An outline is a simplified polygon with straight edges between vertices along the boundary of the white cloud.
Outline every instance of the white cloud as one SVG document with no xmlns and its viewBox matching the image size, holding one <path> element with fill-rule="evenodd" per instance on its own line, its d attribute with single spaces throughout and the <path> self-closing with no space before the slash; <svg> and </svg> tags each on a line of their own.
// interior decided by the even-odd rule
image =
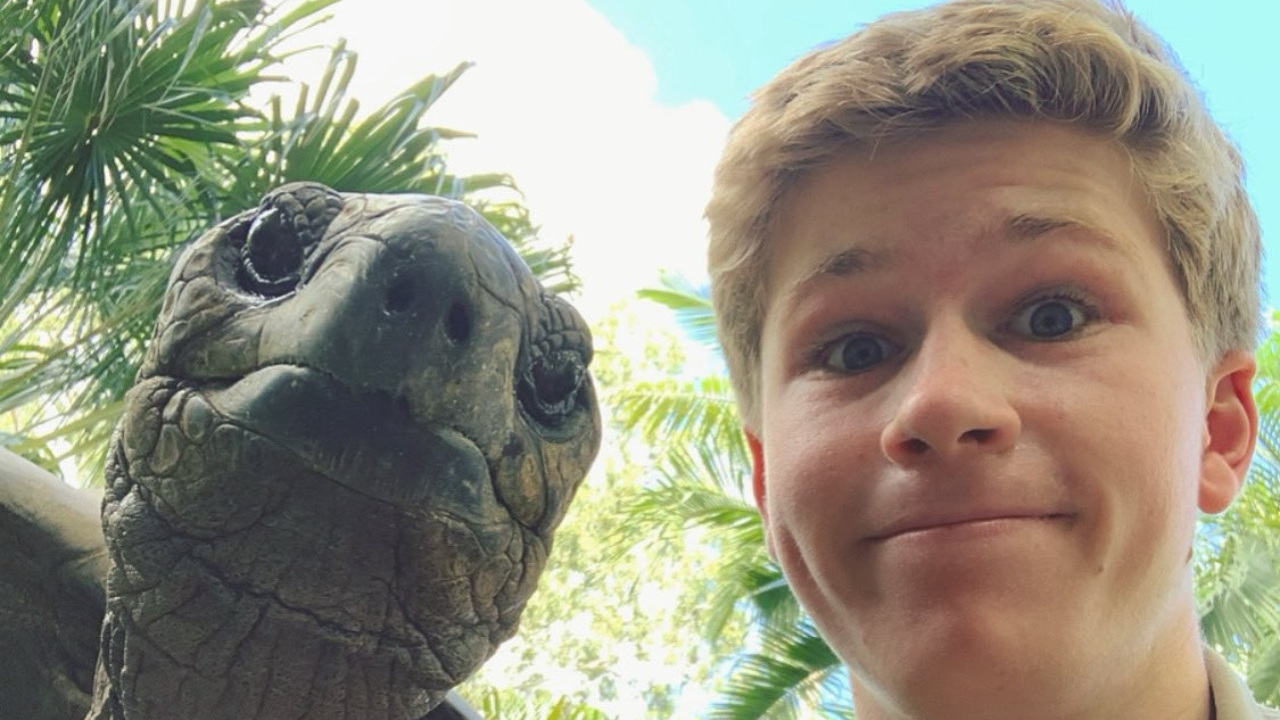
<svg viewBox="0 0 1280 720">
<path fill-rule="evenodd" d="M 360 56 L 352 91 L 368 107 L 377 106 L 426 73 L 443 73 L 465 59 L 476 63 L 428 115 L 433 124 L 475 132 L 479 138 L 447 142 L 452 167 L 461 172 L 497 171 L 511 173 L 525 193 L 525 201 L 548 238 L 575 237 L 575 262 L 586 287 L 578 303 L 589 316 L 599 317 L 609 302 L 633 295 L 635 288 L 655 284 L 659 268 L 673 269 L 696 278 L 704 276 L 705 228 L 700 216 L 708 195 L 712 170 L 730 123 L 713 105 L 701 101 L 671 108 L 654 101 L 657 80 L 650 60 L 583 0 L 349 0 L 334 7 L 335 20 L 307 38 L 342 35 Z M 316 72 L 295 64 L 290 71 L 298 77 L 316 77 Z"/>
</svg>

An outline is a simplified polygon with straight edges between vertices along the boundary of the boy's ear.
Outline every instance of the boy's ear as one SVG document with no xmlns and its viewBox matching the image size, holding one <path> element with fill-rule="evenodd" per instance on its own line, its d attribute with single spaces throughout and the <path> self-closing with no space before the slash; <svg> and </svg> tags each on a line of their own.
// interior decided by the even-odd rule
<svg viewBox="0 0 1280 720">
<path fill-rule="evenodd" d="M 1242 486 L 1254 451 L 1259 427 L 1258 414 L 1252 390 L 1252 382 L 1256 372 L 1256 361 L 1250 353 L 1238 350 L 1227 353 L 1211 371 L 1207 379 L 1207 402 L 1204 432 L 1204 446 L 1199 484 L 1198 505 L 1202 512 L 1212 514 L 1220 513 L 1228 507 Z"/>
<path fill-rule="evenodd" d="M 755 502 L 765 528 L 766 545 L 769 556 L 776 562 L 777 556 L 774 549 L 773 536 L 770 526 L 766 500 L 765 469 L 765 461 L 762 443 L 755 433 L 748 429 L 744 428 L 744 432 L 752 460 L 752 489 Z"/>
</svg>

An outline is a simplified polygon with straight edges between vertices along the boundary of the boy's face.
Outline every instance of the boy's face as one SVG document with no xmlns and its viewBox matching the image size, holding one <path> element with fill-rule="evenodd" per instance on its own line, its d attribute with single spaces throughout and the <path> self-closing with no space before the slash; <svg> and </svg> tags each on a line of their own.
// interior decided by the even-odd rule
<svg viewBox="0 0 1280 720">
<path fill-rule="evenodd" d="M 771 239 L 762 347 L 761 422 L 748 436 L 756 461 L 755 488 L 773 554 L 826 639 L 852 669 L 860 716 L 891 710 L 959 717 L 996 698 L 1025 713 L 1029 702 L 1060 704 L 1118 689 L 1197 647 L 1188 562 L 1197 510 L 1220 511 L 1230 502 L 1248 465 L 1257 421 L 1249 390 L 1254 361 L 1238 351 L 1207 368 L 1198 356 L 1183 302 L 1165 261 L 1160 227 L 1121 151 L 1091 136 L 1059 125 L 994 121 L 953 126 L 907 142 L 849 151 L 804 177 L 782 204 Z M 1137 697 L 1156 689 L 1127 685 Z"/>
</svg>

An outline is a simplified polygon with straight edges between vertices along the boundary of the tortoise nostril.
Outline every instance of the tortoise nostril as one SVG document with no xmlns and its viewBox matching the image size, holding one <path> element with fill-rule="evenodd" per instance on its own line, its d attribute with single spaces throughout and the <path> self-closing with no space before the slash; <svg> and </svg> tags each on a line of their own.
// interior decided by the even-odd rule
<svg viewBox="0 0 1280 720">
<path fill-rule="evenodd" d="M 450 307 L 445 318 L 444 328 L 447 337 L 455 344 L 462 344 L 469 339 L 472 329 L 472 321 L 468 307 L 462 301 L 455 301 Z"/>
<path fill-rule="evenodd" d="M 411 309 L 415 302 L 417 294 L 415 283 L 409 278 L 400 278 L 392 283 L 387 291 L 384 306 L 387 313 L 391 314 L 402 313 Z"/>
</svg>

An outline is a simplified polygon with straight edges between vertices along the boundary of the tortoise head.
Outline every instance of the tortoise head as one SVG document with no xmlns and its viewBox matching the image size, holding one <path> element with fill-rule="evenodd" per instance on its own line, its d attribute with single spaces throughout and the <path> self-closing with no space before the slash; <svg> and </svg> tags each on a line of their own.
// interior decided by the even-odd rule
<svg viewBox="0 0 1280 720">
<path fill-rule="evenodd" d="M 241 685 L 264 704 L 260 717 L 274 717 L 265 680 L 237 676 L 237 665 L 313 684 L 321 677 L 341 688 L 344 717 L 361 717 L 349 683 L 380 677 L 410 718 L 421 714 L 509 638 L 545 564 L 553 534 L 600 444 L 600 421 L 588 368 L 592 353 L 588 328 L 570 304 L 543 290 L 500 233 L 463 204 L 430 196 L 341 194 L 317 184 L 293 184 L 267 194 L 259 208 L 226 221 L 197 240 L 178 261 L 138 383 L 130 393 L 109 466 L 104 522 L 114 564 L 108 583 L 108 623 L 102 655 L 123 650 L 171 659 L 188 673 L 181 697 L 166 678 L 125 677 L 144 662 L 107 670 L 120 707 L 162 707 L 181 716 Z"/>
</svg>

